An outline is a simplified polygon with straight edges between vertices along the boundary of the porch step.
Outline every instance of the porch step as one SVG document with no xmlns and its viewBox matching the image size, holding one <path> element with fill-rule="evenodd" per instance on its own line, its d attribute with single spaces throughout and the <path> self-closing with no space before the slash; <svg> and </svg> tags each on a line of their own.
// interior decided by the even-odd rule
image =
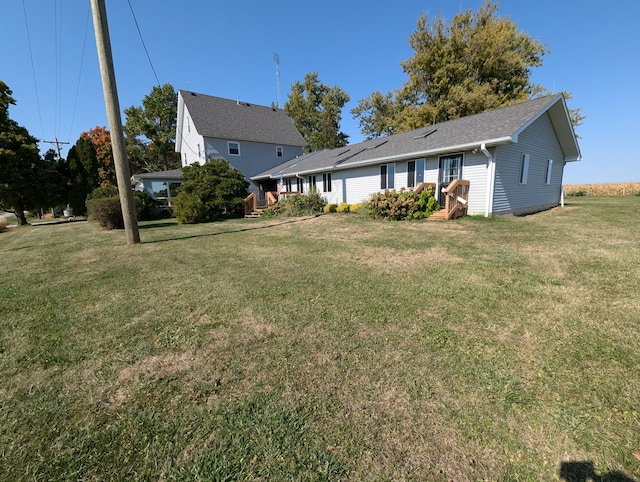
<svg viewBox="0 0 640 482">
<path fill-rule="evenodd" d="M 446 219 L 446 214 L 444 210 L 440 210 L 431 214 L 428 218 L 428 220 L 441 221 L 447 220 Z"/>
<path fill-rule="evenodd" d="M 244 218 L 258 218 L 262 216 L 264 209 L 258 209 L 249 213 L 245 214 Z"/>
</svg>

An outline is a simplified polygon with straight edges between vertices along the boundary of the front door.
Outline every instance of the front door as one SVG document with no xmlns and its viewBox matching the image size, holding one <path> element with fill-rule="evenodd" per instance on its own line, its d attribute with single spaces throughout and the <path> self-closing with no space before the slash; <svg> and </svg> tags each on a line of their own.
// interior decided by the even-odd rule
<svg viewBox="0 0 640 482">
<path fill-rule="evenodd" d="M 438 201 L 442 209 L 445 205 L 445 197 L 441 191 L 450 185 L 451 182 L 457 179 L 461 179 L 462 171 L 462 154 L 455 155 L 439 157 L 439 174 Z"/>
</svg>

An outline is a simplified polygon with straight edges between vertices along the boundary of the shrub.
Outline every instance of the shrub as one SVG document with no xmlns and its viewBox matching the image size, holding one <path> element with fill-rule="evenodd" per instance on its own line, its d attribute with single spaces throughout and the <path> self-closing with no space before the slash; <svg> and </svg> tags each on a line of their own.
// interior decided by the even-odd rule
<svg viewBox="0 0 640 482">
<path fill-rule="evenodd" d="M 288 217 L 307 216 L 314 215 L 323 212 L 325 201 L 316 190 L 312 190 L 310 193 L 291 196 L 279 201 L 279 202 L 265 210 L 265 215 L 272 215 Z"/>
<path fill-rule="evenodd" d="M 107 183 L 107 185 L 96 188 L 87 196 L 87 200 L 95 199 L 110 198 L 119 197 L 119 192 L 117 187 Z"/>
<path fill-rule="evenodd" d="M 124 229 L 124 222 L 119 197 L 111 197 L 107 198 L 103 198 L 87 199 L 88 220 L 97 220 L 101 227 L 107 230 L 118 229 Z M 137 213 L 141 208 L 139 199 L 134 198 L 134 205 Z"/>
<path fill-rule="evenodd" d="M 336 212 L 337 208 L 337 204 L 329 203 L 331 204 L 326 204 L 323 209 L 323 212 L 326 213 L 331 213 Z"/>
<path fill-rule="evenodd" d="M 201 222 L 207 218 L 207 207 L 198 194 L 191 192 L 183 192 L 176 196 L 173 201 L 175 215 L 178 222 L 185 224 L 192 224 Z"/>
<path fill-rule="evenodd" d="M 247 194 L 248 183 L 242 173 L 230 167 L 229 163 L 223 159 L 212 159 L 203 165 L 196 163 L 182 168 L 182 178 L 186 180 L 180 187 L 177 194 L 173 199 L 174 212 L 179 222 L 188 223 L 204 222 L 221 218 L 240 215 L 243 210 L 243 201 Z"/>
<path fill-rule="evenodd" d="M 433 188 L 429 187 L 417 194 L 413 191 L 391 191 L 387 190 L 383 193 L 373 194 L 369 200 L 365 205 L 365 212 L 370 216 L 376 218 L 383 218 L 395 220 L 414 219 L 421 219 L 426 218 L 435 211 L 439 210 L 439 206 L 435 198 Z"/>
<path fill-rule="evenodd" d="M 361 203 L 355 203 L 351 205 L 350 204 L 349 211 L 352 213 L 357 213 L 359 214 L 363 213 L 363 204 Z"/>
<path fill-rule="evenodd" d="M 7 229 L 7 222 L 5 218 L 4 217 L 0 217 L 0 232 L 2 232 Z"/>
<path fill-rule="evenodd" d="M 171 208 L 164 206 L 147 193 L 142 191 L 133 191 L 134 196 L 139 201 L 136 201 L 137 215 L 137 219 L 145 221 L 167 218 L 173 215 Z"/>
<path fill-rule="evenodd" d="M 351 207 L 349 203 L 340 203 L 337 207 L 337 212 L 340 213 L 345 213 L 350 211 L 350 207 Z"/>
</svg>

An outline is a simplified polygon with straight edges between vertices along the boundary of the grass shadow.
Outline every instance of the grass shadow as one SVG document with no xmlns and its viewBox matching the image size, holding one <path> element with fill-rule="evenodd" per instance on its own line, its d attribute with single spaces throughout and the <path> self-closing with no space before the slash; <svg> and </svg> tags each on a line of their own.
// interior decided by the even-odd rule
<svg viewBox="0 0 640 482">
<path fill-rule="evenodd" d="M 560 463 L 559 476 L 567 482 L 639 482 L 619 471 L 613 471 L 605 473 L 601 475 L 596 474 L 593 462 L 589 461 L 570 461 Z"/>
<path fill-rule="evenodd" d="M 291 218 L 284 221 L 276 222 L 277 223 L 262 224 L 258 226 L 250 226 L 231 230 L 182 236 L 180 236 L 164 239 L 158 239 L 146 241 L 143 241 L 144 244 L 162 243 L 164 242 L 177 241 L 196 238 L 217 236 L 227 234 L 274 228 L 277 227 L 289 224 L 304 222 L 321 216 L 320 214 L 312 216 L 309 216 L 301 218 Z M 163 227 L 174 226 L 177 224 L 167 223 L 162 223 L 156 226 Z"/>
</svg>

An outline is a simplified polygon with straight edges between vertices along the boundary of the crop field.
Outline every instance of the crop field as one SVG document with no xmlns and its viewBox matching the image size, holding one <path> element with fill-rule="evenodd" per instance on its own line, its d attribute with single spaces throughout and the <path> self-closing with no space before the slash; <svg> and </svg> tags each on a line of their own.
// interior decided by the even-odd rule
<svg viewBox="0 0 640 482">
<path fill-rule="evenodd" d="M 136 480 L 345 481 L 635 481 L 640 473 L 640 196 L 567 198 L 566 207 L 524 217 L 485 218 L 469 217 L 447 222 L 392 222 L 339 213 L 299 219 L 244 219 L 196 225 L 179 225 L 172 219 L 140 224 L 141 244 L 127 247 L 123 231 L 104 231 L 89 221 L 9 228 L 0 233 L 0 481 Z"/>
<path fill-rule="evenodd" d="M 563 189 L 566 195 L 573 196 L 609 196 L 632 195 L 640 195 L 640 182 L 628 182 L 624 183 L 611 183 L 589 184 L 584 184 L 564 185 Z"/>
</svg>

